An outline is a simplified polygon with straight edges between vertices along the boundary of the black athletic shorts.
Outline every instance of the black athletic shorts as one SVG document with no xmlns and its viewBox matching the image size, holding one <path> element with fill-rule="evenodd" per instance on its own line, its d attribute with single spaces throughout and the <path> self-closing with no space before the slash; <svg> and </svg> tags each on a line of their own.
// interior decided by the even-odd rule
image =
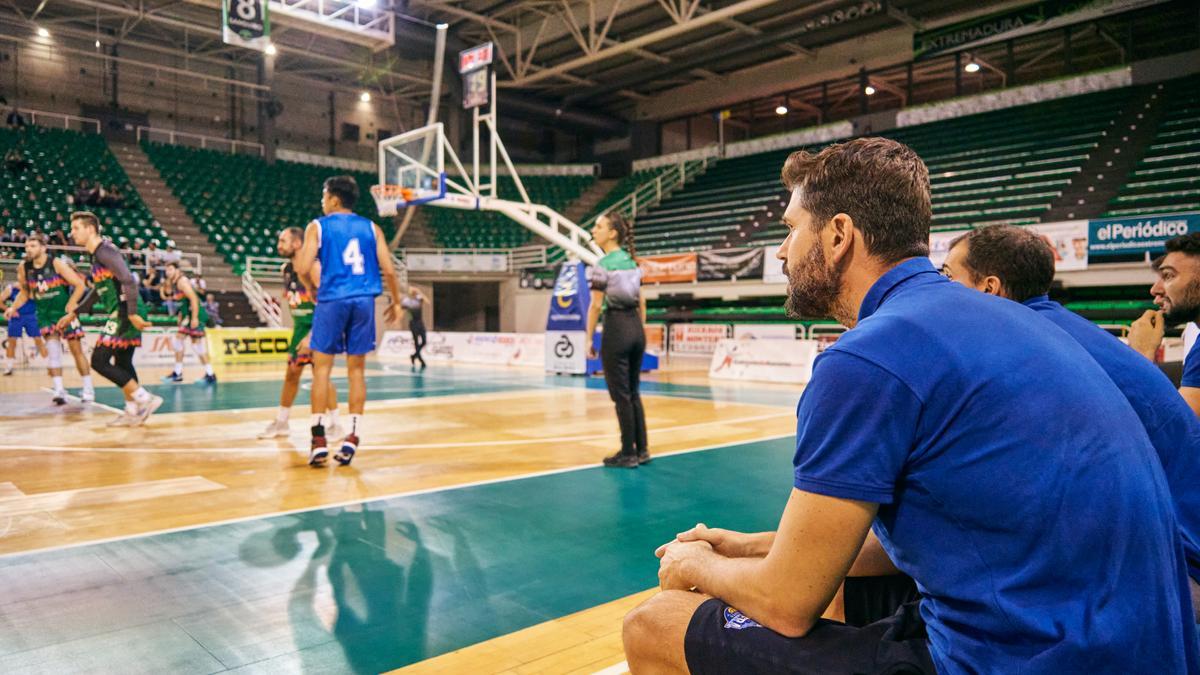
<svg viewBox="0 0 1200 675">
<path fill-rule="evenodd" d="M 892 617 L 901 606 L 920 599 L 920 595 L 913 579 L 904 573 L 885 576 L 847 577 L 844 582 L 844 603 L 845 623 L 850 626 L 861 627 Z"/>
<path fill-rule="evenodd" d="M 919 601 L 903 605 L 891 617 L 860 628 L 822 619 L 804 638 L 788 638 L 760 625 L 718 599 L 710 599 L 697 608 L 689 624 L 685 639 L 685 653 L 689 670 L 694 674 L 754 674 L 801 673 L 819 675 L 851 674 L 858 675 L 922 675 L 936 673 L 928 648 L 925 624 L 919 613 Z"/>
</svg>

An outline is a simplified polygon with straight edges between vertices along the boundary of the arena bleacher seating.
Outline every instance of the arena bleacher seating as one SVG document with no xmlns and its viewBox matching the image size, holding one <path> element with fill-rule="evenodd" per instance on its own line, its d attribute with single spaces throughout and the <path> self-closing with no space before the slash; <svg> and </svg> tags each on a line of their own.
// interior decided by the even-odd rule
<svg viewBox="0 0 1200 675">
<path fill-rule="evenodd" d="M 5 231 L 17 228 L 26 232 L 41 231 L 49 235 L 56 230 L 69 231 L 69 212 L 80 207 L 95 212 L 104 224 L 106 234 L 120 245 L 127 246 L 139 238 L 165 247 L 169 238 L 158 225 L 102 137 L 94 134 L 32 126 L 20 129 L 0 129 L 0 153 L 7 154 L 11 148 L 18 148 L 29 163 L 28 169 L 18 172 L 4 170 L 0 178 L 0 225 Z M 69 201 L 81 179 L 106 185 L 116 185 L 124 197 L 124 208 L 74 206 Z"/>
<path fill-rule="evenodd" d="M 882 134 L 909 144 L 925 159 L 930 171 L 934 214 L 933 229 L 954 229 L 1000 223 L 1022 225 L 1037 222 L 1080 169 L 1128 100 L 1128 90 L 1116 90 L 1040 103 L 889 131 Z M 638 247 L 645 252 L 704 250 L 719 245 L 727 238 L 734 246 L 777 241 L 785 234 L 778 221 L 786 202 L 779 180 L 779 170 L 792 148 L 721 160 L 694 182 L 638 218 Z M 767 225 L 742 238 L 737 228 L 747 228 L 756 219 Z"/>
<path fill-rule="evenodd" d="M 430 231 L 439 246 L 445 248 L 512 248 L 529 243 L 532 235 L 528 229 L 497 212 L 475 211 L 433 207 L 427 210 Z M 592 176 L 551 176 L 529 175 L 520 178 L 532 202 L 544 204 L 561 213 L 595 180 Z M 501 176 L 499 182 L 498 193 L 501 198 L 519 201 L 520 195 L 512 178 Z"/>
<path fill-rule="evenodd" d="M 1107 215 L 1116 217 L 1143 214 L 1170 213 L 1200 210 L 1200 77 L 1193 76 L 1164 83 L 1160 105 L 1165 107 L 1155 138 L 1118 194 L 1109 205 Z"/>
<path fill-rule="evenodd" d="M 378 181 L 374 174 L 285 161 L 269 164 L 259 157 L 149 142 L 141 145 L 169 187 L 224 259 L 237 269 L 250 256 L 277 257 L 276 241 L 279 230 L 291 226 L 303 227 L 321 214 L 320 199 L 322 182 L 331 175 L 350 173 L 359 183 L 361 194 L 356 211 L 380 224 L 389 237 L 394 229 L 390 219 L 380 219 L 368 189 Z"/>
</svg>

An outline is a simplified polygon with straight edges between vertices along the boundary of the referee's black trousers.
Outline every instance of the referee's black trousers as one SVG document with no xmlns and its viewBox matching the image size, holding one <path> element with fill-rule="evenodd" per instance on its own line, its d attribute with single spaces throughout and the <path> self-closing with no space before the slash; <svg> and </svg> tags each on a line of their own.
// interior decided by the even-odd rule
<svg viewBox="0 0 1200 675">
<path fill-rule="evenodd" d="M 632 455 L 648 453 L 647 436 L 644 412 L 639 390 L 639 377 L 646 345 L 644 330 L 637 308 L 629 309 L 608 308 L 605 314 L 601 346 L 601 358 L 608 390 L 615 405 L 621 434 L 621 454 Z"/>
</svg>

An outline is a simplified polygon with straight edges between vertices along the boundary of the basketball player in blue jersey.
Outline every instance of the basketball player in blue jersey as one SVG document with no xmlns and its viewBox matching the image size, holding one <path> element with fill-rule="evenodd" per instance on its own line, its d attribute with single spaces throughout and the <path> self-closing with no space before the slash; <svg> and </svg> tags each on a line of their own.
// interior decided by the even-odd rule
<svg viewBox="0 0 1200 675">
<path fill-rule="evenodd" d="M 308 276 L 316 261 L 320 261 L 320 276 L 310 341 L 313 363 L 311 398 L 313 417 L 309 465 L 324 466 L 328 456 L 324 425 L 327 406 L 326 400 L 334 355 L 345 353 L 347 358 L 351 428 L 334 458 L 341 466 L 350 464 L 359 444 L 366 393 L 364 370 L 365 356 L 375 350 L 376 338 L 374 314 L 375 297 L 382 293 L 382 282 L 386 280 L 391 302 L 384 312 L 385 321 L 390 325 L 397 322 L 400 292 L 391 256 L 381 229 L 373 222 L 352 212 L 359 195 L 358 186 L 351 176 L 335 176 L 325 180 L 322 198 L 323 217 L 312 222 L 306 228 L 303 246 L 294 259 L 295 271 L 303 276 Z"/>
</svg>

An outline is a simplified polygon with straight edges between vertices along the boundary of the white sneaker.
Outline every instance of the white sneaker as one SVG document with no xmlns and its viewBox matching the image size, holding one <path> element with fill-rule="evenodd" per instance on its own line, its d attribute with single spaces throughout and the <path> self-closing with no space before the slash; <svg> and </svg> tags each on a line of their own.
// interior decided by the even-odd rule
<svg viewBox="0 0 1200 675">
<path fill-rule="evenodd" d="M 347 436 L 348 432 L 339 425 L 333 425 L 325 429 L 327 442 L 334 443 L 341 440 Z"/>
<path fill-rule="evenodd" d="M 267 439 L 281 437 L 287 437 L 290 433 L 290 426 L 289 422 L 276 420 L 270 423 L 264 431 L 258 434 L 257 438 L 262 439 Z"/>
<path fill-rule="evenodd" d="M 143 404 L 139 404 L 136 416 L 138 426 L 144 424 L 147 418 L 163 404 L 164 400 L 161 396 L 152 395 L 149 401 Z"/>
<path fill-rule="evenodd" d="M 123 412 L 107 423 L 107 427 L 131 427 L 136 426 L 140 423 L 137 417 L 126 412 Z"/>
<path fill-rule="evenodd" d="M 95 391 L 92 389 L 84 389 L 81 394 L 80 398 L 83 403 L 95 403 Z"/>
<path fill-rule="evenodd" d="M 3 376 L 11 376 L 13 373 L 14 367 L 11 363 L 4 365 Z"/>
</svg>

